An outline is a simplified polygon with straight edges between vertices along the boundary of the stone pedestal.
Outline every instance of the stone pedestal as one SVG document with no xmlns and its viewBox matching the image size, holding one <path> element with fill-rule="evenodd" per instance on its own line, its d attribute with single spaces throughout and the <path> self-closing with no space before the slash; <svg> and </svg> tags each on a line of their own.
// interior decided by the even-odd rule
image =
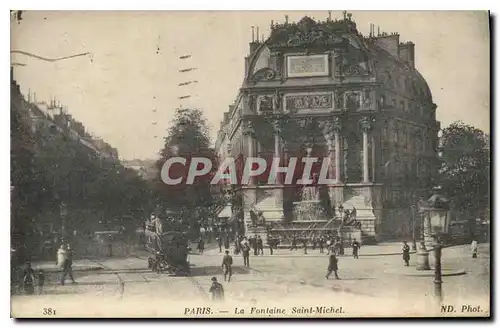
<svg viewBox="0 0 500 328">
<path fill-rule="evenodd" d="M 278 185 L 276 186 L 249 186 L 244 188 L 244 212 L 245 234 L 265 234 L 265 230 L 264 225 L 273 221 L 281 222 L 284 218 L 283 205 L 283 187 Z M 261 219 L 263 218 L 264 222 L 258 222 L 259 226 L 257 227 L 253 224 L 251 214 L 252 210 L 257 215 L 261 214 Z"/>
<path fill-rule="evenodd" d="M 367 244 L 372 244 L 377 242 L 377 234 L 376 227 L 377 229 L 376 205 L 380 203 L 380 188 L 372 184 L 368 185 L 364 184 L 349 184 L 344 190 L 344 197 L 343 207 L 350 210 L 356 207 L 356 220 L 361 223 L 362 243 Z"/>
</svg>

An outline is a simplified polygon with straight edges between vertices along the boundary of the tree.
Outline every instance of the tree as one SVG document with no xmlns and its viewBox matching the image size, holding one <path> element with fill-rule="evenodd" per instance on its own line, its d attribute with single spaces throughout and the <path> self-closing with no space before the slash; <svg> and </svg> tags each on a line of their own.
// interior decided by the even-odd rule
<svg viewBox="0 0 500 328">
<path fill-rule="evenodd" d="M 442 131 L 442 135 L 440 139 L 440 150 L 441 167 L 439 172 L 438 181 L 445 195 L 451 198 L 454 209 L 462 213 L 467 219 L 472 220 L 482 216 L 489 207 L 490 152 L 489 141 L 489 136 L 481 130 L 465 124 L 459 121 L 453 123 Z"/>
<path fill-rule="evenodd" d="M 27 245 L 29 240 L 25 237 L 32 235 L 34 229 L 34 225 L 32 219 L 40 203 L 37 198 L 37 186 L 36 175 L 33 169 L 35 141 L 28 122 L 26 118 L 20 110 L 21 101 L 14 93 L 11 102 L 11 206 L 11 222 L 12 240 L 13 244 L 25 245 L 28 252 L 31 245 Z"/>
<path fill-rule="evenodd" d="M 209 130 L 201 109 L 177 109 L 166 137 L 164 147 L 161 151 L 157 165 L 159 174 L 155 181 L 160 201 L 163 207 L 183 214 L 181 220 L 190 226 L 193 232 L 197 233 L 205 209 L 213 205 L 214 199 L 211 193 L 210 182 L 217 168 L 217 164 L 215 152 L 210 146 Z M 209 174 L 196 178 L 192 184 L 186 183 L 189 168 L 193 157 L 200 157 L 207 158 L 213 163 Z M 170 157 L 181 157 L 186 159 L 186 165 L 172 165 L 168 171 L 172 178 L 182 177 L 182 182 L 175 185 L 168 185 L 161 180 L 161 172 L 164 164 Z M 203 164 L 198 164 L 198 169 L 202 169 Z"/>
</svg>

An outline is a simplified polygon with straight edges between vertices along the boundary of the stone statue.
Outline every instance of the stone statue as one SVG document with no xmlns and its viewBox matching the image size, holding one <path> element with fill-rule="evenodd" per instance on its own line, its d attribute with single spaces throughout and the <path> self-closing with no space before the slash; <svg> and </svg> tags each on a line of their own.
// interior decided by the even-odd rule
<svg viewBox="0 0 500 328">
<path fill-rule="evenodd" d="M 277 89 L 273 97 L 273 107 L 274 111 L 279 111 L 281 108 L 281 95 Z"/>
<path fill-rule="evenodd" d="M 273 110 L 273 99 L 269 96 L 265 95 L 260 99 L 259 106 L 259 110 L 262 111 L 268 111 Z"/>
<path fill-rule="evenodd" d="M 248 95 L 247 101 L 248 111 L 250 112 L 254 112 L 255 96 L 253 95 Z"/>
</svg>

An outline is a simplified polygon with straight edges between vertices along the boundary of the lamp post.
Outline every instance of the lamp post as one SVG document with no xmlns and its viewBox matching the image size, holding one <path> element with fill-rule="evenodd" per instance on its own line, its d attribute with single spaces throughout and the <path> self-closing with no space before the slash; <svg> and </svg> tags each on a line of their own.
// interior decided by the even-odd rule
<svg viewBox="0 0 500 328">
<path fill-rule="evenodd" d="M 417 250 L 416 240 L 415 227 L 416 229 L 415 214 L 415 205 L 411 205 L 412 223 L 412 250 L 415 251 Z"/>
<path fill-rule="evenodd" d="M 429 198 L 424 207 L 423 211 L 426 212 L 426 218 L 429 222 L 428 226 L 431 238 L 432 236 L 435 256 L 434 286 L 436 299 L 441 303 L 442 299 L 442 272 L 441 268 L 442 250 L 442 237 L 448 232 L 449 220 L 449 206 L 448 201 L 445 197 L 438 194 L 435 194 Z"/>
<path fill-rule="evenodd" d="M 436 236 L 435 253 L 435 266 L 434 281 L 435 295 L 440 304 L 442 301 L 442 279 L 441 262 L 442 248 L 441 241 L 438 235 Z"/>
</svg>

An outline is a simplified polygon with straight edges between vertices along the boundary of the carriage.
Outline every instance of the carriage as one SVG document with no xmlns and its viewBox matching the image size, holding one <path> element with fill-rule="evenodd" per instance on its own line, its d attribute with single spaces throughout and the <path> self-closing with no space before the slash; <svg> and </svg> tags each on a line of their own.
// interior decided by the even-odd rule
<svg viewBox="0 0 500 328">
<path fill-rule="evenodd" d="M 176 275 L 189 275 L 190 270 L 189 267 L 188 256 L 189 248 L 187 235 L 181 232 L 178 226 L 176 230 L 175 224 L 167 218 L 162 218 L 154 215 L 146 221 L 145 228 L 146 248 L 151 254 L 148 258 L 148 268 L 160 273 L 165 271 Z"/>
</svg>

